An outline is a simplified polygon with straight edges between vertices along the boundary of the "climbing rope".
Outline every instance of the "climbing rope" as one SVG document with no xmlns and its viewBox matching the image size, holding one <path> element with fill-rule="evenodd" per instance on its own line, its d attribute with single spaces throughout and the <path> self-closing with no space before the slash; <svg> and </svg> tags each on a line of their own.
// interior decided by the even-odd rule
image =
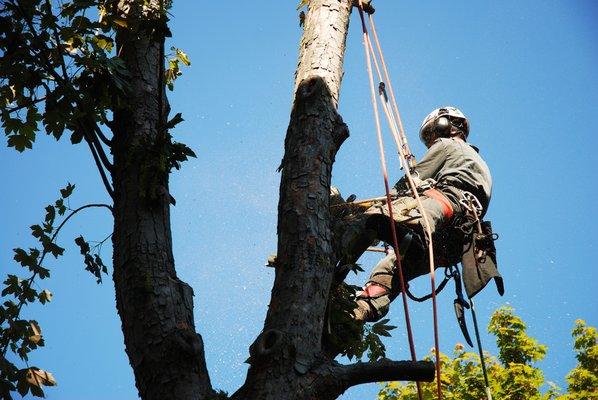
<svg viewBox="0 0 598 400">
<path fill-rule="evenodd" d="M 372 102 L 376 127 L 381 166 L 385 187 L 388 210 L 391 221 L 393 221 L 392 201 L 390 193 L 390 189 L 383 141 L 378 110 L 371 64 L 370 47 L 368 46 L 369 38 L 363 12 L 363 5 L 361 0 L 359 0 L 359 6 L 358 8 L 362 24 L 366 62 L 368 72 Z M 411 326 L 407 298 L 405 293 L 406 287 L 400 257 L 399 248 L 395 224 L 391 222 L 390 226 L 393 243 L 392 244 L 396 255 L 395 260 L 395 265 L 399 273 L 403 304 L 411 358 L 414 363 L 417 359 Z M 419 400 L 423 400 L 423 396 L 420 383 L 416 382 Z"/>
<path fill-rule="evenodd" d="M 375 28 L 373 16 L 369 14 L 370 24 L 384 73 L 384 79 L 369 35 L 364 16 L 363 3 L 359 0 L 359 12 L 362 25 L 364 46 L 377 134 L 380 155 L 390 221 L 390 225 L 395 252 L 398 254 L 398 243 L 392 209 L 392 200 L 390 194 L 384 147 L 381 130 L 373 76 L 371 64 L 373 59 L 379 81 L 378 92 L 384 112 L 397 147 L 399 159 L 423 220 L 426 235 L 429 260 L 433 315 L 436 367 L 436 375 L 438 399 L 442 400 L 437 307 L 436 302 L 435 271 L 433 245 L 431 226 L 424 208 L 415 183 L 410 170 L 415 166 L 415 158 L 410 151 L 400 116 L 392 85 Z M 397 255 L 395 264 L 398 271 L 401 284 L 402 296 L 412 361 L 416 360 L 415 350 L 408 309 L 406 288 L 400 259 Z M 416 381 L 419 400 L 423 398 L 420 384 Z M 386 83 L 390 89 L 392 108 L 386 91 Z"/>
</svg>

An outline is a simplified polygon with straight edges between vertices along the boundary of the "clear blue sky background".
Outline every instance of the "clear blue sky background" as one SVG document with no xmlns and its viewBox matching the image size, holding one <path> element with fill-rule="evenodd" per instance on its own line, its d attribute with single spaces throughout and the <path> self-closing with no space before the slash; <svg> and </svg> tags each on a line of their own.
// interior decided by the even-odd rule
<svg viewBox="0 0 598 400">
<path fill-rule="evenodd" d="M 565 387 L 564 376 L 575 364 L 570 333 L 576 317 L 598 326 L 596 226 L 596 113 L 598 109 L 598 5 L 593 1 L 416 2 L 377 0 L 377 25 L 398 93 L 399 104 L 414 152 L 421 158 L 425 149 L 416 138 L 421 119 L 435 107 L 452 104 L 460 107 L 471 120 L 471 141 L 480 147 L 494 174 L 494 194 L 488 215 L 501 238 L 497 243 L 501 270 L 506 282 L 506 295 L 501 299 L 491 287 L 476 298 L 481 324 L 486 325 L 493 309 L 509 303 L 528 324 L 530 334 L 548 346 L 548 356 L 540 364 L 547 378 Z M 263 325 L 274 272 L 263 265 L 267 255 L 275 251 L 279 174 L 275 172 L 282 155 L 301 31 L 294 1 L 176 2 L 172 10 L 172 44 L 185 50 L 193 61 L 169 98 L 174 112 L 182 112 L 186 121 L 177 128 L 177 138 L 193 147 L 199 156 L 172 176 L 174 249 L 179 275 L 195 289 L 196 324 L 206 343 L 207 360 L 214 386 L 232 392 L 245 380 L 247 349 Z M 99 241 L 111 232 L 111 220 L 105 211 L 92 211 L 76 219 L 60 236 L 69 251 L 59 262 L 48 261 L 53 277 L 39 284 L 55 293 L 53 302 L 44 308 L 27 308 L 26 317 L 39 319 L 48 345 L 33 355 L 32 363 L 54 372 L 60 386 L 48 391 L 48 399 L 136 399 L 133 377 L 125 355 L 111 279 L 99 287 L 86 271 L 72 239 L 80 234 Z M 0 147 L 0 167 L 4 184 L 0 261 L 4 269 L 14 270 L 11 248 L 31 245 L 28 226 L 43 219 L 43 207 L 57 197 L 58 189 L 68 181 L 78 185 L 70 205 L 107 200 L 87 149 L 41 135 L 33 150 L 22 154 Z M 340 110 L 352 133 L 340 151 L 334 169 L 334 182 L 343 192 L 365 197 L 382 194 L 383 186 L 379 168 L 358 18 L 353 14 L 348 41 Z M 441 350 L 450 353 L 455 343 L 463 341 L 453 316 L 451 289 L 440 295 Z M 418 354 L 424 356 L 433 345 L 430 303 L 411 306 Z M 401 306 L 389 314 L 398 328 L 386 342 L 389 358 L 408 359 Z M 349 390 L 342 399 L 374 398 L 379 386 L 372 384 Z M 428 291 L 427 278 L 413 286 L 419 294 Z M 496 350 L 491 336 L 482 337 L 489 351 Z M 393 181 L 401 176 L 396 162 L 391 164 Z M 375 255 L 363 259 L 366 268 L 376 263 Z M 107 244 L 101 254 L 110 261 L 111 249 Z M 353 281 L 364 282 L 365 274 Z"/>
</svg>

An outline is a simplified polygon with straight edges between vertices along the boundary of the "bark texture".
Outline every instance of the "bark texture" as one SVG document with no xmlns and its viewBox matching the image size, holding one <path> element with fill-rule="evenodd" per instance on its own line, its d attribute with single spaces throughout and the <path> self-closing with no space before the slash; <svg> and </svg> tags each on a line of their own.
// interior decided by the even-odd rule
<svg viewBox="0 0 598 400">
<path fill-rule="evenodd" d="M 347 31 L 351 9 L 351 0 L 311 0 L 305 22 L 296 77 L 294 104 L 285 141 L 285 152 L 281 167 L 282 171 L 278 212 L 278 248 L 275 279 L 271 300 L 263 331 L 250 348 L 250 367 L 245 384 L 233 395 L 233 399 L 334 399 L 352 385 L 376 381 L 382 378 L 404 379 L 408 377 L 429 380 L 433 375 L 433 368 L 427 363 L 421 363 L 416 366 L 393 363 L 383 365 L 366 363 L 359 368 L 339 365 L 323 353 L 322 341 L 326 309 L 333 273 L 334 259 L 330 226 L 331 218 L 329 209 L 332 166 L 337 152 L 350 133 L 337 111 Z"/>
<path fill-rule="evenodd" d="M 115 165 L 113 176 L 115 195 L 114 211 L 115 221 L 113 240 L 114 250 L 114 278 L 118 312 L 121 318 L 127 353 L 135 374 L 136 385 L 143 400 L 159 399 L 204 399 L 212 392 L 204 357 L 203 343 L 200 335 L 195 332 L 193 313 L 193 289 L 177 277 L 173 258 L 169 208 L 168 173 L 155 172 L 150 157 L 155 157 L 165 139 L 164 127 L 167 107 L 163 81 L 163 49 L 164 33 L 144 26 L 161 27 L 159 20 L 161 1 L 144 2 L 130 0 L 119 3 L 119 13 L 129 22 L 129 28 L 117 33 L 117 45 L 131 75 L 130 80 L 131 90 L 127 107 L 115 112 L 114 141 L 113 149 Z M 145 24 L 132 25 L 132 21 L 145 21 Z"/>
<path fill-rule="evenodd" d="M 331 0 L 327 1 L 317 0 L 310 0 L 309 9 L 305 19 L 304 32 L 301 39 L 298 64 L 295 76 L 295 95 L 300 85 L 311 77 L 321 78 L 328 88 L 330 102 L 336 112 L 338 104 L 341 83 L 343 75 L 343 66 L 345 49 L 351 9 L 351 0 Z"/>
</svg>

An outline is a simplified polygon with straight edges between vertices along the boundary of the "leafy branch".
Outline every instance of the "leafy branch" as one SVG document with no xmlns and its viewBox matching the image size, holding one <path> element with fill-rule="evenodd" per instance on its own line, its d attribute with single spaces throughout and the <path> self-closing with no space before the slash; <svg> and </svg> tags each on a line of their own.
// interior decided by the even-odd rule
<svg viewBox="0 0 598 400">
<path fill-rule="evenodd" d="M 191 64 L 190 60 L 186 53 L 180 49 L 175 47 L 171 47 L 170 50 L 173 52 L 167 55 L 168 59 L 167 58 L 169 68 L 164 71 L 165 82 L 169 90 L 173 91 L 174 87 L 174 82 L 182 73 L 180 66 L 181 62 L 185 66 L 190 66 Z"/>
<path fill-rule="evenodd" d="M 0 25 L 11 26 L 6 35 L 0 36 L 0 50 L 3 54 L 0 64 L 0 92 L 6 96 L 6 101 L 0 104 L 0 117 L 8 139 L 8 145 L 21 152 L 32 147 L 39 121 L 45 126 L 47 134 L 51 134 L 58 140 L 66 129 L 72 131 L 71 141 L 74 145 L 85 138 L 107 191 L 112 197 L 113 191 L 107 175 L 111 170 L 111 164 L 102 143 L 110 148 L 111 142 L 100 129 L 100 123 L 108 124 L 107 116 L 112 112 L 116 104 L 122 104 L 128 88 L 128 72 L 120 58 L 110 55 L 113 51 L 113 40 L 109 35 L 114 32 L 117 20 L 109 16 L 95 22 L 85 17 L 85 12 L 91 5 L 106 10 L 110 1 L 103 0 L 65 3 L 55 13 L 49 0 L 35 0 L 31 1 L 14 0 L 6 2 L 0 13 Z M 26 108 L 26 118 L 17 113 Z M 46 91 L 45 96 L 36 95 L 38 91 Z"/>
<path fill-rule="evenodd" d="M 357 292 L 361 290 L 359 287 L 342 283 L 332 290 L 329 305 L 329 326 L 327 340 L 334 352 L 347 357 L 351 360 L 355 358 L 361 360 L 365 353 L 371 362 L 385 357 L 385 347 L 381 339 L 382 336 L 387 337 L 392 336 L 389 332 L 397 327 L 388 324 L 389 320 L 384 319 L 372 324 L 363 324 L 355 321 L 353 314 Z M 360 268 L 356 264 L 355 269 Z"/>
<path fill-rule="evenodd" d="M 452 399 L 487 399 L 488 389 L 494 399 L 576 400 L 585 399 L 594 399 L 598 389 L 598 334 L 595 328 L 588 326 L 581 320 L 576 321 L 572 334 L 574 340 L 573 347 L 579 364 L 567 374 L 568 389 L 564 395 L 554 383 L 545 380 L 543 371 L 534 364 L 544 358 L 547 348 L 536 339 L 528 335 L 526 325 L 511 307 L 503 306 L 494 312 L 488 326 L 488 331 L 495 337 L 499 355 L 493 356 L 485 352 L 483 356 L 489 373 L 489 388 L 485 386 L 480 356 L 475 352 L 468 352 L 461 343 L 455 346 L 452 358 L 440 352 L 441 379 L 443 398 Z M 408 400 L 417 398 L 417 389 L 414 383 L 386 382 L 378 395 L 378 400 Z M 436 398 L 436 383 L 422 383 L 423 398 Z M 435 353 L 433 349 L 424 359 L 435 360 Z"/>
<path fill-rule="evenodd" d="M 0 104 L 0 121 L 8 138 L 8 146 L 22 152 L 33 147 L 39 127 L 43 125 L 47 134 L 59 140 L 67 130 L 71 132 L 70 143 L 77 144 L 85 140 L 107 193 L 113 198 L 114 192 L 110 178 L 113 168 L 110 155 L 114 140 L 104 132 L 107 126 L 114 134 L 118 128 L 109 118 L 115 111 L 129 108 L 127 99 L 130 89 L 128 69 L 115 48 L 115 37 L 117 30 L 135 34 L 169 36 L 167 10 L 172 5 L 170 1 L 160 2 L 160 9 L 149 12 L 146 20 L 132 21 L 116 12 L 114 0 L 69 1 L 54 7 L 49 0 L 7 0 L 0 9 L 0 30 L 4 32 L 0 37 L 0 92 L 3 100 Z M 160 69 L 160 86 L 173 89 L 174 82 L 181 74 L 181 66 L 190 66 L 189 56 L 179 48 L 171 47 L 171 54 L 162 55 L 169 67 Z M 180 168 L 180 162 L 195 154 L 182 143 L 171 142 L 166 129 L 158 145 L 161 153 L 166 153 L 166 168 Z M 97 21 L 86 17 L 86 10 L 96 7 L 100 13 Z M 165 108 L 160 94 L 160 109 L 164 114 Z M 161 190 L 154 187 L 148 191 Z"/>
<path fill-rule="evenodd" d="M 36 367 L 29 367 L 28 362 L 30 352 L 44 345 L 41 328 L 36 320 L 27 320 L 20 317 L 23 306 L 37 302 L 44 304 L 52 300 L 52 293 L 46 289 L 37 291 L 34 287 L 37 278 L 42 280 L 50 277 L 50 270 L 44 266 L 44 261 L 49 254 L 57 258 L 64 254 L 64 249 L 56 244 L 57 236 L 69 220 L 77 214 L 86 209 L 93 208 L 106 208 L 112 212 L 112 207 L 105 204 L 88 204 L 72 210 L 65 204 L 76 186 L 69 184 L 60 191 L 60 198 L 45 208 L 46 213 L 43 223 L 30 226 L 32 236 L 39 242 L 40 246 L 27 249 L 19 248 L 14 248 L 14 260 L 30 272 L 30 276 L 25 279 L 9 273 L 3 284 L 2 297 L 12 296 L 15 300 L 6 300 L 0 307 L 0 395 L 4 398 L 10 398 L 10 392 L 16 390 L 23 396 L 30 392 L 35 396 L 43 397 L 43 391 L 42 386 L 52 386 L 57 384 L 51 374 Z M 6 355 L 9 349 L 27 364 L 27 368 L 20 369 L 13 363 L 7 360 Z M 64 216 L 61 222 L 55 227 L 57 216 Z M 95 263 L 102 262 L 96 254 Z"/>
</svg>

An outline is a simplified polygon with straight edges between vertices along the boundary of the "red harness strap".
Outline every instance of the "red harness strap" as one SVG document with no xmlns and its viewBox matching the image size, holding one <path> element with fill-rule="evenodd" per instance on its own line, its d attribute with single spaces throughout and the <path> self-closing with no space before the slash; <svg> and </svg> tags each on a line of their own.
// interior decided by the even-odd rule
<svg viewBox="0 0 598 400">
<path fill-rule="evenodd" d="M 424 195 L 437 201 L 442 205 L 443 211 L 443 215 L 449 220 L 453 215 L 454 211 L 449 199 L 441 192 L 436 189 L 431 188 L 423 192 Z"/>
<path fill-rule="evenodd" d="M 361 298 L 375 298 L 380 297 L 388 293 L 389 290 L 381 285 L 373 282 L 369 282 L 363 289 L 363 291 L 356 297 Z"/>
</svg>

